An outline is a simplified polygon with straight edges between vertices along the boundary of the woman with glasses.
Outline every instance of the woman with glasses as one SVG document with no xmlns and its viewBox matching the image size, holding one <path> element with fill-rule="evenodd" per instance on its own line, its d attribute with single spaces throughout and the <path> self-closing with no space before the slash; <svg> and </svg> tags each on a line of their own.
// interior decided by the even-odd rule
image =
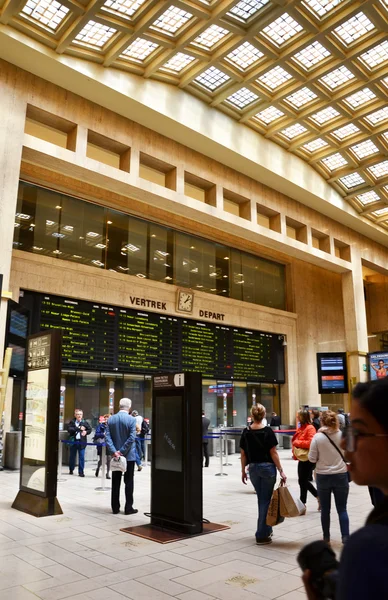
<svg viewBox="0 0 388 600">
<path fill-rule="evenodd" d="M 330 526 L 331 494 L 333 493 L 340 524 L 342 543 L 346 542 L 349 536 L 349 519 L 347 511 L 347 501 L 349 490 L 348 474 L 343 452 L 340 448 L 342 436 L 339 426 L 338 416 L 333 411 L 324 411 L 321 416 L 321 427 L 312 440 L 308 457 L 309 461 L 316 464 L 316 478 L 318 495 L 321 507 L 321 521 L 324 541 L 330 544 Z"/>
<path fill-rule="evenodd" d="M 387 575 L 388 555 L 388 409 L 388 378 L 365 383 L 358 383 L 353 391 L 353 399 L 351 411 L 351 425 L 348 429 L 344 443 L 345 449 L 345 459 L 354 482 L 358 485 L 378 487 L 384 494 L 384 501 L 371 512 L 364 526 L 350 536 L 344 548 L 340 562 L 336 600 L 355 600 L 388 599 L 388 579 Z M 311 572 L 305 570 L 303 578 L 309 600 L 318 600 L 319 596 L 312 585 Z"/>
</svg>

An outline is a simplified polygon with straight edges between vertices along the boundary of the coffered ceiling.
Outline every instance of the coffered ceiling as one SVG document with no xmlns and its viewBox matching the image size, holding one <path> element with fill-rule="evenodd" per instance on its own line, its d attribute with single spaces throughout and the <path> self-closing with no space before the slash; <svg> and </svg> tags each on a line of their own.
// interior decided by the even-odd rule
<svg viewBox="0 0 388 600">
<path fill-rule="evenodd" d="M 0 0 L 1 22 L 24 33 L 48 46 L 60 54 L 65 53 L 102 64 L 106 68 L 128 71 L 147 78 L 153 78 L 182 88 L 302 158 L 311 165 L 362 215 L 388 229 L 388 0 L 239 0 L 184 0 L 61 0 Z"/>
</svg>

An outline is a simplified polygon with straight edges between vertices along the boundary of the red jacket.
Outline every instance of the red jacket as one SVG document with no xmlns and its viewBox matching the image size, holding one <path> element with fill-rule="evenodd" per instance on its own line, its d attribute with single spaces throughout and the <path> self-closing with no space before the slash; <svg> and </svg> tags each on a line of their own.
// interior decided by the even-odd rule
<svg viewBox="0 0 388 600">
<path fill-rule="evenodd" d="M 297 430 L 292 439 L 292 446 L 297 448 L 308 449 L 310 448 L 311 442 L 316 432 L 315 427 L 309 424 L 302 425 L 298 430 Z M 295 460 L 297 460 L 295 456 L 293 455 Z"/>
</svg>

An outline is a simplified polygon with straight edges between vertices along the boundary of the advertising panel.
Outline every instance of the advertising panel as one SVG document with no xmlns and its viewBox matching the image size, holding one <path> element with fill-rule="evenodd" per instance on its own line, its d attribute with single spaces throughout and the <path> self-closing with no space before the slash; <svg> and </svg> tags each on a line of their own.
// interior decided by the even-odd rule
<svg viewBox="0 0 388 600">
<path fill-rule="evenodd" d="M 388 375 L 388 352 L 377 352 L 369 354 L 369 376 L 371 381 L 384 378 Z"/>
</svg>

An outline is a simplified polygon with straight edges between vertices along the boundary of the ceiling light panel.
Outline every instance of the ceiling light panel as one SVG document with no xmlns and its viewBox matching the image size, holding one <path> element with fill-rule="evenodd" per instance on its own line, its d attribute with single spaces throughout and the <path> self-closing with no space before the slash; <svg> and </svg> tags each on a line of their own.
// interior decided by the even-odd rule
<svg viewBox="0 0 388 600">
<path fill-rule="evenodd" d="M 272 69 L 263 75 L 258 78 L 258 81 L 262 83 L 266 87 L 272 90 L 276 89 L 292 78 L 292 76 L 280 66 L 276 66 L 276 67 Z"/>
<path fill-rule="evenodd" d="M 344 0 L 303 0 L 302 4 L 303 4 L 310 10 L 319 18 L 323 17 Z"/>
<path fill-rule="evenodd" d="M 75 43 L 94 47 L 99 48 L 103 48 L 105 45 L 116 32 L 116 30 L 105 25 L 96 22 L 92 20 L 90 20 L 76 37 L 73 41 Z"/>
<path fill-rule="evenodd" d="M 376 192 L 374 191 L 369 191 L 355 197 L 364 205 L 366 205 L 380 200 L 380 198 Z"/>
<path fill-rule="evenodd" d="M 303 27 L 287 13 L 285 13 L 262 30 L 262 33 L 279 47 L 299 33 L 303 31 Z"/>
<path fill-rule="evenodd" d="M 360 130 L 358 127 L 351 123 L 350 124 L 340 128 L 334 131 L 333 134 L 336 138 L 341 140 L 346 138 L 359 132 Z"/>
<path fill-rule="evenodd" d="M 213 91 L 218 88 L 231 78 L 223 72 L 216 68 L 212 66 L 197 77 L 196 76 L 195 81 L 207 89 Z"/>
<path fill-rule="evenodd" d="M 366 87 L 366 88 L 355 93 L 345 98 L 345 102 L 350 106 L 355 109 L 377 98 L 373 91 Z"/>
<path fill-rule="evenodd" d="M 339 152 L 334 154 L 321 160 L 321 162 L 331 171 L 333 171 L 344 166 L 348 163 Z"/>
<path fill-rule="evenodd" d="M 180 52 L 179 52 L 170 59 L 170 60 L 161 67 L 162 70 L 172 71 L 173 72 L 178 73 L 180 72 L 195 60 L 194 57 L 188 55 Z"/>
<path fill-rule="evenodd" d="M 172 5 L 151 25 L 151 29 L 155 29 L 173 36 L 176 33 L 192 18 L 192 14 Z"/>
<path fill-rule="evenodd" d="M 248 42 L 244 42 L 243 44 L 234 50 L 226 56 L 226 59 L 234 64 L 243 71 L 247 69 L 252 65 L 258 62 L 264 55 L 263 53 L 254 46 Z"/>
<path fill-rule="evenodd" d="M 374 24 L 373 24 L 363 12 L 359 12 L 358 14 L 352 17 L 347 21 L 343 23 L 334 30 L 335 35 L 340 39 L 345 46 L 349 46 L 358 39 L 366 34 L 375 28 Z"/>
<path fill-rule="evenodd" d="M 379 66 L 384 63 L 388 62 L 388 40 L 385 41 L 364 53 L 359 56 L 360 60 L 371 70 Z"/>
<path fill-rule="evenodd" d="M 275 107 L 271 106 L 259 112 L 253 117 L 266 125 L 267 125 L 281 117 L 284 116 L 284 113 Z"/>
<path fill-rule="evenodd" d="M 379 209 L 371 213 L 375 216 L 378 217 L 385 215 L 388 215 L 388 207 L 380 209 Z"/>
<path fill-rule="evenodd" d="M 327 87 L 332 90 L 333 90 L 341 86 L 355 78 L 354 74 L 346 67 L 343 65 L 338 68 L 324 76 L 319 80 Z"/>
<path fill-rule="evenodd" d="M 29 16 L 32 19 L 41 25 L 47 27 L 53 31 L 57 29 L 69 12 L 68 8 L 56 1 L 44 0 L 27 0 L 27 2 L 23 8 L 22 13 Z"/>
<path fill-rule="evenodd" d="M 268 4 L 269 0 L 243 0 L 234 5 L 227 14 L 233 17 L 241 20 L 246 22 L 248 20 L 260 10 L 267 4 Z"/>
<path fill-rule="evenodd" d="M 305 87 L 285 98 L 285 100 L 295 108 L 298 109 L 302 107 L 310 102 L 314 100 L 318 97 L 313 91 L 306 87 Z"/>
<path fill-rule="evenodd" d="M 368 169 L 376 179 L 387 176 L 388 174 L 388 160 L 379 163 L 368 168 Z"/>
<path fill-rule="evenodd" d="M 227 35 L 229 31 L 216 25 L 212 25 L 209 27 L 198 36 L 196 37 L 192 43 L 196 45 L 206 49 L 210 49 Z"/>
<path fill-rule="evenodd" d="M 290 140 L 302 134 L 307 131 L 307 128 L 302 125 L 298 123 L 295 124 L 282 130 L 281 131 L 280 133 L 284 136 Z"/>
<path fill-rule="evenodd" d="M 378 147 L 374 144 L 372 140 L 367 140 L 351 147 L 352 152 L 356 155 L 359 160 L 361 160 L 378 152 L 379 152 Z"/>
<path fill-rule="evenodd" d="M 142 62 L 158 48 L 158 44 L 149 41 L 142 38 L 138 38 L 125 50 L 120 56 L 123 58 L 130 59 L 138 62 Z"/>
<path fill-rule="evenodd" d="M 314 114 L 309 118 L 319 125 L 322 125 L 334 119 L 340 115 L 340 113 L 334 108 L 330 106 Z"/>
<path fill-rule="evenodd" d="M 320 42 L 316 41 L 297 53 L 291 58 L 306 70 L 309 70 L 316 65 L 317 65 L 332 55 L 330 53 Z"/>
<path fill-rule="evenodd" d="M 311 153 L 316 152 L 316 151 L 328 146 L 327 142 L 321 138 L 317 138 L 317 139 L 302 146 L 302 148 L 306 150 Z"/>
<path fill-rule="evenodd" d="M 239 90 L 230 96 L 226 99 L 227 101 L 240 109 L 242 109 L 256 101 L 260 97 L 248 89 L 244 87 Z"/>
<path fill-rule="evenodd" d="M 351 189 L 359 186 L 365 183 L 364 179 L 356 172 L 353 173 L 348 175 L 340 178 L 339 180 L 347 189 Z"/>
<path fill-rule="evenodd" d="M 102 7 L 103 11 L 111 12 L 129 17 L 131 17 L 138 11 L 140 7 L 144 4 L 145 0 L 107 0 Z"/>
<path fill-rule="evenodd" d="M 365 119 L 367 121 L 372 125 L 376 125 L 386 120 L 388 120 L 388 106 L 385 107 L 368 115 Z"/>
</svg>

